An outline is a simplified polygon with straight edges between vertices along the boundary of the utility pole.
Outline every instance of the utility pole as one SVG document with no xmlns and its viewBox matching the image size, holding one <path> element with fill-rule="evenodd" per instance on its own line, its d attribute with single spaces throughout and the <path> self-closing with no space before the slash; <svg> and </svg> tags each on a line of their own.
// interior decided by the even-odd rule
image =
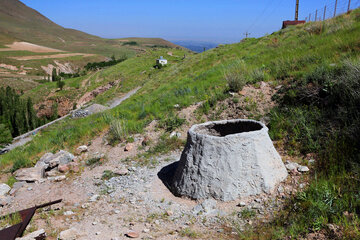
<svg viewBox="0 0 360 240">
<path fill-rule="evenodd" d="M 247 39 L 249 35 L 250 35 L 252 34 L 248 32 L 245 32 L 244 34 L 246 37 Z"/>
<path fill-rule="evenodd" d="M 336 13 L 338 0 L 336 0 L 335 3 L 334 14 L 334 18 L 336 15 Z"/>
<path fill-rule="evenodd" d="M 296 0 L 296 4 L 295 15 L 295 21 L 298 21 L 298 17 L 299 7 L 299 0 Z"/>
<path fill-rule="evenodd" d="M 325 4 L 324 11 L 323 20 L 327 19 L 326 18 L 326 10 L 327 6 Z"/>
<path fill-rule="evenodd" d="M 315 17 L 315 23 L 317 20 L 317 16 L 318 10 L 316 10 Z"/>
<path fill-rule="evenodd" d="M 349 0 L 347 12 L 350 12 L 351 0 Z"/>
</svg>

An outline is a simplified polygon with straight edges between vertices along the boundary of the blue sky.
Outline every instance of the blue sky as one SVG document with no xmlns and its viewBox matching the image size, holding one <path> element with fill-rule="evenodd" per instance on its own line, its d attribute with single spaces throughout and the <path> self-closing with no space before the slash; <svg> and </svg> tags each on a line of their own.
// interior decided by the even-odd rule
<svg viewBox="0 0 360 240">
<path fill-rule="evenodd" d="M 271 33 L 281 28 L 282 20 L 294 19 L 295 0 L 171 0 L 161 1 L 139 0 L 21 0 L 27 5 L 35 9 L 58 24 L 67 28 L 72 28 L 103 37 L 108 38 L 133 37 L 160 37 L 170 40 L 191 40 L 224 43 L 236 42 L 242 39 L 246 31 L 250 32 L 252 37 L 259 37 L 267 33 Z M 317 8 L 321 8 L 327 3 L 332 3 L 332 0 L 300 0 L 300 19 L 304 18 Z"/>
</svg>

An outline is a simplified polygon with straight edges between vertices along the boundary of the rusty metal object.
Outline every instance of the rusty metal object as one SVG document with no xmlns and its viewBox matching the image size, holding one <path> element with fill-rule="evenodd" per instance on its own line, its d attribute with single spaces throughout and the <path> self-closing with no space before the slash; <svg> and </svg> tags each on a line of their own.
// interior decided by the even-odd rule
<svg viewBox="0 0 360 240">
<path fill-rule="evenodd" d="M 37 209 L 43 208 L 52 205 L 59 203 L 63 200 L 61 199 L 55 201 L 36 206 L 31 208 L 22 210 L 8 215 L 7 216 L 12 217 L 17 213 L 21 216 L 22 222 L 12 226 L 4 229 L 0 231 L 0 240 L 14 240 L 18 237 L 22 237 L 23 234 L 28 224 L 29 224 Z M 6 217 L 6 216 L 2 216 L 0 219 L 2 219 Z"/>
<path fill-rule="evenodd" d="M 292 21 L 287 20 L 289 21 L 283 21 L 282 29 L 283 29 L 289 26 L 301 24 L 303 24 L 307 21 L 302 20 Z"/>
</svg>

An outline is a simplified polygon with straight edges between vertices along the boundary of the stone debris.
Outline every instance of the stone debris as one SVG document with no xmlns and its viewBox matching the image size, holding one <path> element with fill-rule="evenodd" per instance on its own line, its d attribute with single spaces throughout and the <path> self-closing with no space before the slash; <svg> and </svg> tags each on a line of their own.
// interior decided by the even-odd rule
<svg viewBox="0 0 360 240">
<path fill-rule="evenodd" d="M 67 211 L 63 213 L 65 214 L 63 215 L 68 216 L 72 215 L 75 213 L 72 211 Z"/>
<path fill-rule="evenodd" d="M 70 169 L 77 173 L 79 170 L 78 165 L 71 162 L 75 159 L 74 155 L 64 150 L 61 150 L 55 154 L 51 153 L 45 153 L 36 164 L 35 167 L 30 168 L 26 168 L 20 169 L 14 172 L 14 176 L 18 181 L 37 182 L 43 182 L 47 176 L 49 180 L 58 182 L 67 178 L 63 176 L 56 176 L 60 173 L 67 173 Z"/>
<path fill-rule="evenodd" d="M 2 183 L 1 185 L 0 183 L 0 197 L 5 196 L 10 192 L 11 188 L 6 184 Z"/>
<path fill-rule="evenodd" d="M 70 169 L 68 165 L 66 164 L 62 164 L 64 165 L 59 165 L 58 167 L 58 171 L 61 173 L 67 173 Z"/>
<path fill-rule="evenodd" d="M 170 134 L 170 138 L 177 137 L 175 138 L 180 138 L 181 137 L 181 133 L 174 131 Z"/>
<path fill-rule="evenodd" d="M 129 231 L 131 232 L 126 233 L 126 236 L 130 238 L 138 238 L 140 236 L 139 233 L 133 231 Z"/>
<path fill-rule="evenodd" d="M 12 187 L 12 189 L 11 189 L 9 194 L 12 196 L 15 195 L 15 194 L 18 190 L 24 186 L 24 182 L 15 182 Z"/>
<path fill-rule="evenodd" d="M 92 196 L 89 200 L 91 202 L 96 202 L 100 197 L 100 196 L 96 194 Z"/>
<path fill-rule="evenodd" d="M 10 205 L 13 199 L 13 197 L 9 196 L 0 196 L 0 207 L 4 207 L 5 206 Z"/>
<path fill-rule="evenodd" d="M 298 167 L 297 171 L 298 169 L 298 171 L 303 173 L 304 172 L 308 172 L 309 170 L 310 169 L 306 166 L 301 166 L 299 167 Z"/>
<path fill-rule="evenodd" d="M 127 143 L 125 146 L 124 151 L 130 151 L 134 148 L 134 144 L 132 143 Z"/>
<path fill-rule="evenodd" d="M 83 146 L 79 146 L 75 151 L 76 156 L 77 155 L 81 155 L 80 154 L 88 151 L 88 147 L 85 145 L 81 145 Z"/>
<path fill-rule="evenodd" d="M 298 163 L 287 161 L 285 165 L 286 169 L 289 171 L 297 170 L 298 167 L 299 169 L 300 165 Z"/>
<path fill-rule="evenodd" d="M 44 229 L 40 229 L 40 230 L 32 232 L 25 236 L 20 238 L 16 238 L 16 240 L 33 240 L 42 239 L 46 239 L 46 233 Z"/>
<path fill-rule="evenodd" d="M 19 169 L 13 173 L 17 181 L 37 182 L 41 181 L 45 176 L 45 168 L 43 167 L 35 167 L 31 168 L 27 168 Z"/>
<path fill-rule="evenodd" d="M 74 118 L 83 118 L 89 115 L 90 115 L 89 111 L 83 110 L 84 109 L 79 109 L 77 110 L 72 112 L 72 113 L 71 117 Z"/>
<path fill-rule="evenodd" d="M 293 173 L 300 172 L 302 173 L 310 171 L 309 170 L 309 168 L 307 166 L 303 166 L 295 162 L 287 161 L 286 162 L 285 166 L 288 171 Z"/>
</svg>

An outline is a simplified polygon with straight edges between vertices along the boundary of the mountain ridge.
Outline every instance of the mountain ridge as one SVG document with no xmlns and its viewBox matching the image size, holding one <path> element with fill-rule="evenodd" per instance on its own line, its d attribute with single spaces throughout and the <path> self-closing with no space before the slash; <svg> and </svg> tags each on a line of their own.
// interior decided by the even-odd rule
<svg viewBox="0 0 360 240">
<path fill-rule="evenodd" d="M 0 40 L 7 40 L 0 43 L 2 44 L 17 40 L 29 42 L 49 47 L 56 48 L 72 52 L 90 53 L 94 53 L 108 56 L 112 54 L 119 54 L 133 50 L 135 49 L 130 46 L 125 46 L 119 43 L 118 39 L 107 39 L 70 28 L 65 28 L 52 21 L 41 13 L 29 7 L 20 1 L 18 0 L 0 0 L 0 36 Z M 174 48 L 175 47 L 181 47 L 161 38 L 158 45 L 161 46 Z M 152 38 L 150 42 L 155 41 Z M 143 40 L 144 44 L 147 42 Z"/>
</svg>

